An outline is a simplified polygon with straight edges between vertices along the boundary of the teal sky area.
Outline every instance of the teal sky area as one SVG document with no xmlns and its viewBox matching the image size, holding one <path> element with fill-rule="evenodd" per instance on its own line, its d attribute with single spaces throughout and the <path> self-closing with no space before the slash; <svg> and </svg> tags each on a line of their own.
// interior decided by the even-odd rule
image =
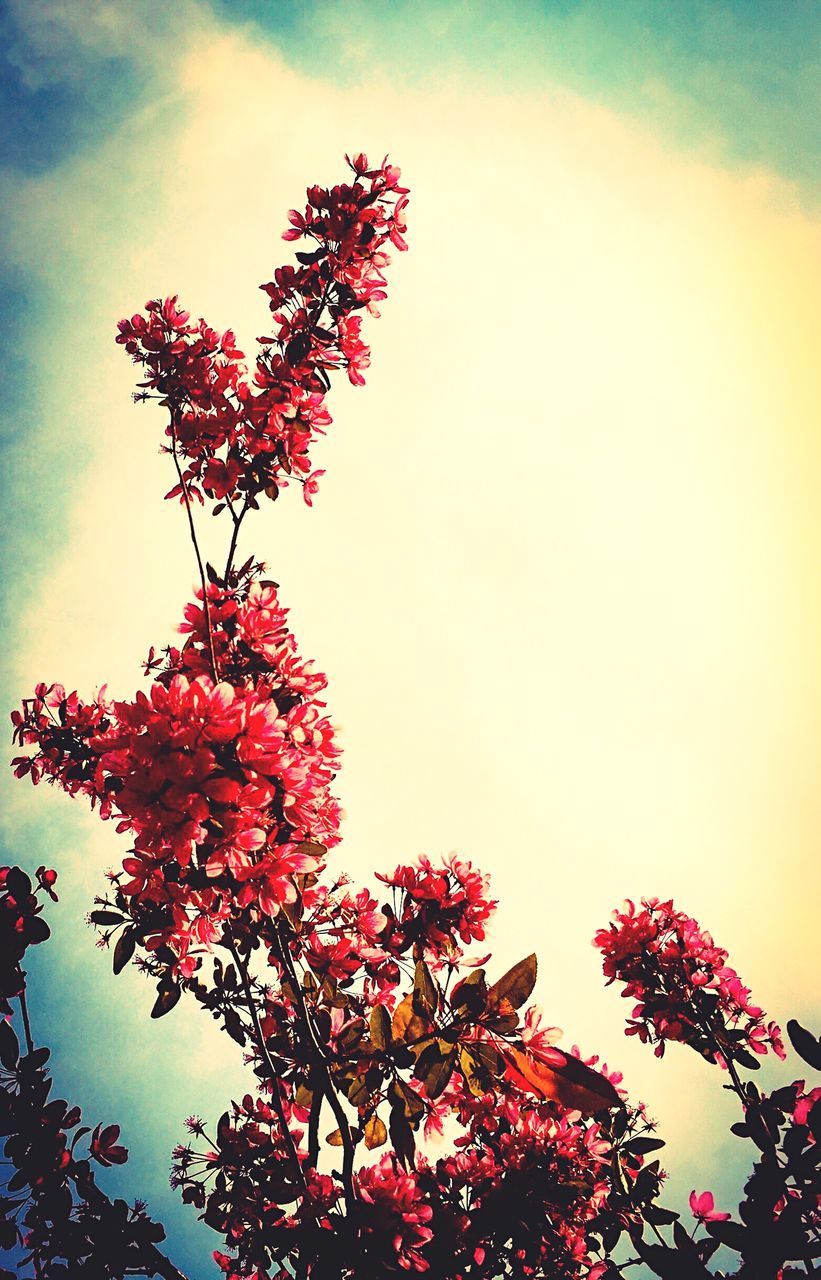
<svg viewBox="0 0 821 1280">
<path fill-rule="evenodd" d="M 740 170 L 771 169 L 793 184 L 801 202 L 814 209 L 821 191 L 821 132 L 818 128 L 821 75 L 821 8 L 812 1 L 724 3 L 711 0 L 671 3 L 648 0 L 558 0 L 550 5 L 504 0 L 500 4 L 358 0 L 212 0 L 212 4 L 131 7 L 149 40 L 170 48 L 197 24 L 214 21 L 276 48 L 295 68 L 322 79 L 354 85 L 374 79 L 435 86 L 444 79 L 503 95 L 506 89 L 561 85 L 637 120 L 685 152 Z M 149 66 L 125 44 L 84 39 L 60 21 L 58 8 L 42 0 L 35 4 L 7 3 L 0 14 L 0 113 L 0 192 L 11 198 L 21 180 L 51 171 L 109 137 L 158 93 L 174 91 L 159 58 Z M 38 558 L 60 535 L 60 492 L 72 447 L 68 441 L 38 439 L 37 378 L 56 355 L 37 340 L 53 300 L 8 245 L 4 253 L 0 231 L 0 319 L 5 335 L 2 476 L 13 514 L 4 527 L 5 562 L 36 576 Z M 36 487 L 32 487 L 28 459 L 35 438 L 40 455 Z M 35 554 L 29 532 L 33 522 L 39 530 Z"/>
<path fill-rule="evenodd" d="M 543 4 L 509 0 L 498 3 L 378 3 L 356 0 L 348 4 L 268 3 L 264 0 L 218 0 L 216 10 L 228 21 L 250 20 L 302 69 L 355 83 L 374 74 L 426 84 L 454 74 L 496 93 L 512 87 L 540 87 L 549 79 L 616 110 L 635 116 L 684 147 L 732 165 L 770 167 L 799 184 L 806 200 L 818 199 L 821 155 L 818 125 L 821 16 L 812 0 L 784 4 L 757 2 L 727 4 L 714 0 L 673 3 L 662 0 L 561 0 Z"/>
<path fill-rule="evenodd" d="M 134 136 L 159 101 L 184 117 L 188 104 L 176 81 L 176 51 L 192 31 L 235 33 L 315 81 L 355 88 L 364 84 L 407 85 L 421 92 L 447 83 L 498 99 L 519 91 L 550 94 L 564 89 L 621 117 L 672 151 L 743 178 L 763 174 L 780 180 L 779 195 L 804 217 L 818 218 L 820 193 L 821 5 L 811 0 L 724 2 L 720 0 L 559 0 L 555 3 L 427 3 L 423 0 L 178 0 L 135 0 L 125 5 L 87 0 L 88 23 L 76 20 L 86 1 L 6 0 L 0 7 L 0 197 L 11 209 L 38 180 L 63 174 L 114 138 Z M 59 1064 L 59 1093 L 80 1100 L 91 1122 L 118 1120 L 129 1128 L 132 1157 L 124 1170 L 111 1170 L 108 1184 L 129 1197 L 142 1194 L 172 1230 L 172 1254 L 193 1279 L 211 1274 L 206 1261 L 216 1242 L 167 1187 L 167 1153 L 181 1137 L 180 1119 L 198 1106 L 218 1116 L 228 1091 L 240 1092 L 244 1078 L 239 1065 L 232 1076 L 204 1061 L 200 1012 L 178 1009 L 161 1105 L 146 1091 L 145 1079 L 157 1081 L 170 1054 L 167 1026 L 142 1020 L 133 1072 L 127 1080 L 107 1074 L 107 1053 L 134 1035 L 134 1013 L 145 1001 L 144 983 L 132 972 L 120 976 L 113 1002 L 108 964 L 90 964 L 91 936 L 76 925 L 90 905 L 88 884 L 65 881 L 51 921 L 62 938 L 32 957 L 34 1012 Z M 106 447 L 104 424 L 79 414 L 73 402 L 72 365 L 76 348 L 91 341 L 81 290 L 96 287 L 75 265 L 49 276 L 7 233 L 0 230 L 0 324 L 3 333 L 0 462 L 5 503 L 0 591 L 7 624 L 7 653 L 2 674 L 2 705 L 11 709 L 28 690 L 17 688 L 13 653 L 21 644 L 17 618 L 49 590 L 49 567 L 64 548 L 89 467 Z M 17 783 L 3 861 L 51 862 L 54 849 L 69 856 L 89 840 L 93 821 L 42 786 L 23 812 Z M 734 1138 L 713 1138 L 704 1183 L 731 1201 L 740 1179 Z M 129 185 L 113 172 L 107 217 L 113 226 L 128 215 Z M 63 388 L 70 431 L 62 427 L 52 399 L 53 387 Z M 167 120 L 158 131 L 150 163 L 160 169 Z M 488 148 L 487 171 L 504 173 L 505 154 Z M 301 193 L 289 191 L 272 214 L 275 226 Z M 525 212 L 511 191 L 511 241 Z M 415 270 L 411 256 L 398 262 L 397 276 Z M 300 129 L 300 103 L 293 104 L 293 130 Z M 689 1165 L 681 1177 L 697 1179 Z"/>
</svg>

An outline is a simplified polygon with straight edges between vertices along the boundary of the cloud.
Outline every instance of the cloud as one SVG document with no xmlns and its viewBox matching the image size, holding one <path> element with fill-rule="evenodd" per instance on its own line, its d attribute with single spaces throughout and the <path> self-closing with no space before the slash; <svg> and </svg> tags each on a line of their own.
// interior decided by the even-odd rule
<svg viewBox="0 0 821 1280">
<path fill-rule="evenodd" d="M 624 1008 L 601 986 L 589 938 L 624 894 L 669 893 L 713 931 L 765 1007 L 783 1019 L 813 1000 L 799 973 L 816 945 L 807 889 L 815 852 L 821 610 L 817 581 L 819 449 L 812 416 L 818 378 L 810 345 L 818 280 L 818 224 L 798 207 L 794 190 L 768 171 L 741 177 L 672 152 L 649 131 L 555 84 L 491 94 L 460 79 L 418 91 L 383 72 L 353 88 L 296 71 L 263 44 L 203 22 L 176 59 L 164 53 L 164 93 L 149 94 L 126 123 L 95 150 L 22 185 L 10 213 L 19 262 L 51 290 L 50 317 L 37 342 L 49 359 L 36 392 L 43 440 L 60 440 L 65 464 L 54 499 L 70 513 L 62 547 L 23 589 L 12 684 L 21 691 L 43 678 L 130 692 L 147 645 L 169 640 L 194 576 L 179 509 L 159 500 L 170 484 L 154 407 L 129 404 L 133 374 L 112 342 L 114 321 L 159 292 L 175 292 L 217 327 L 235 326 L 248 351 L 269 321 L 258 285 L 288 253 L 280 239 L 285 214 L 309 181 L 335 181 L 344 150 L 391 151 L 412 185 L 411 253 L 392 264 L 391 297 L 370 332 L 374 360 L 367 390 L 334 387 L 335 423 L 316 460 L 328 472 L 314 512 L 292 495 L 258 517 L 251 546 L 271 563 L 303 650 L 326 668 L 347 754 L 338 787 L 349 816 L 339 862 L 360 878 L 413 855 L 456 848 L 492 873 L 500 904 L 495 940 L 499 966 L 534 948 L 542 959 L 538 998 L 569 1038 L 622 1068 L 678 1145 L 682 1187 L 703 1141 L 688 1117 L 725 1102 L 707 1068 L 672 1055 L 660 1066 L 620 1034 Z M 85 824 L 70 828 L 88 882 L 119 855 L 113 832 L 89 838 Z M 22 525 L 39 474 L 33 450 L 14 498 Z M 162 1090 L 163 1063 L 144 1063 L 141 1088 Z M 10 836 L 34 829 L 17 791 Z"/>
<path fill-rule="evenodd" d="M 135 62 L 145 69 L 168 65 L 165 41 L 172 28 L 178 37 L 202 26 L 206 10 L 191 0 L 181 0 L 172 7 L 158 6 L 149 0 L 133 0 L 126 6 L 107 0 L 84 0 L 81 6 L 69 0 L 8 0 L 7 15 L 15 34 L 4 55 L 8 62 L 19 69 L 24 86 L 33 90 L 66 82 L 86 82 L 86 87 L 93 92 L 93 84 L 87 85 L 88 75 L 98 70 L 100 62 L 115 60 Z"/>
</svg>

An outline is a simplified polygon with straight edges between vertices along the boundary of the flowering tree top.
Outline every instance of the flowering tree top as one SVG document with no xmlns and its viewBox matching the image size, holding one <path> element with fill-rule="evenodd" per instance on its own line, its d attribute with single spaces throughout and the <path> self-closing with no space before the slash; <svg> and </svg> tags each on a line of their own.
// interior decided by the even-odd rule
<svg viewBox="0 0 821 1280">
<path fill-rule="evenodd" d="M 383 1280 L 423 1272 L 433 1280 L 611 1280 L 622 1272 L 613 1258 L 622 1237 L 659 1276 L 704 1276 L 713 1245 L 735 1226 L 707 1192 L 693 1193 L 691 1211 L 711 1237 L 647 1245 L 643 1233 L 679 1219 L 656 1203 L 664 1175 L 653 1154 L 662 1146 L 642 1105 L 630 1104 L 618 1072 L 556 1046 L 560 1035 L 530 1002 L 538 975 L 535 954 L 495 978 L 467 949 L 482 943 L 495 903 L 486 877 L 461 856 L 402 863 L 379 876 L 380 896 L 353 888 L 330 854 L 339 841 L 340 809 L 332 788 L 341 757 L 325 704 L 326 677 L 300 654 L 277 586 L 254 555 L 237 565 L 238 537 L 248 514 L 295 482 L 311 505 L 323 471 L 312 470 L 311 447 L 331 421 L 325 402 L 334 372 L 361 386 L 370 360 L 361 325 L 385 298 L 390 245 L 403 251 L 408 193 L 395 166 L 356 155 L 343 185 L 309 188 L 304 213 L 292 209 L 284 239 L 310 243 L 265 286 L 274 323 L 250 368 L 233 335 L 192 319 L 173 295 L 120 322 L 117 339 L 142 372 L 136 399 L 157 401 L 166 414 L 165 441 L 192 544 L 200 582 L 182 611 L 178 643 L 148 651 L 149 687 L 121 700 L 102 690 L 90 700 L 44 681 L 13 715 L 17 773 L 85 798 L 129 840 L 121 865 L 90 915 L 118 973 L 133 960 L 157 987 L 150 1016 L 163 1018 L 185 994 L 197 1000 L 245 1055 L 250 1087 L 212 1126 L 194 1115 L 173 1155 L 172 1182 L 221 1240 L 213 1258 L 228 1280 Z M 36 886 L 20 868 L 5 868 L 0 883 L 3 958 L 0 1035 L 8 1157 L 14 1167 L 0 1244 L 19 1245 L 36 1277 L 181 1274 L 157 1247 L 164 1233 L 141 1206 L 107 1199 L 90 1171 L 126 1161 L 118 1125 L 81 1126 L 79 1110 L 49 1099 L 48 1051 L 35 1047 L 26 1003 L 25 952 L 48 938 L 42 899 L 54 895 L 55 872 L 40 867 Z M 726 1067 L 745 1106 L 745 1123 L 768 1160 L 791 1143 L 786 1170 L 815 1153 L 817 1100 L 799 1081 L 773 1111 L 743 1088 L 737 1071 L 782 1042 L 707 934 L 670 904 L 647 899 L 597 935 L 607 976 L 638 1002 L 627 1030 L 657 1047 L 676 1039 Z M 783 1257 L 801 1256 L 812 1223 L 809 1196 L 785 1175 L 769 1220 L 794 1224 Z M 194 504 L 222 518 L 228 533 L 224 566 L 202 562 Z M 10 1026 L 18 1001 L 26 1052 Z"/>
</svg>

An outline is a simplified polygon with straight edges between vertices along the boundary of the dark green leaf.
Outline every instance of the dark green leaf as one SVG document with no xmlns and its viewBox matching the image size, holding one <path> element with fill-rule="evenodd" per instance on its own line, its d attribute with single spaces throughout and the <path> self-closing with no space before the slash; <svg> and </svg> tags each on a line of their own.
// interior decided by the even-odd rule
<svg viewBox="0 0 821 1280">
<path fill-rule="evenodd" d="M 10 1023 L 2 1019 L 0 1023 L 0 1062 L 9 1070 L 15 1069 L 19 1058 L 19 1045 L 17 1037 Z"/>
<path fill-rule="evenodd" d="M 402 1105 L 392 1106 L 389 1123 L 389 1132 L 392 1143 L 397 1156 L 403 1165 L 408 1169 L 412 1166 L 415 1150 L 415 1140 L 413 1131 L 406 1117 Z"/>
<path fill-rule="evenodd" d="M 14 866 L 8 870 L 5 882 L 5 887 L 16 903 L 20 904 L 30 896 L 32 891 L 32 883 L 29 877 L 18 867 Z"/>
<path fill-rule="evenodd" d="M 624 1150 L 636 1154 L 644 1155 L 654 1151 L 662 1149 L 665 1145 L 664 1140 L 641 1136 L 632 1139 L 624 1145 Z"/>
<path fill-rule="evenodd" d="M 104 909 L 100 909 L 91 912 L 89 918 L 92 923 L 102 926 L 115 926 L 123 923 L 123 918 L 120 913 Z"/>
<path fill-rule="evenodd" d="M 801 1058 L 816 1070 L 821 1070 L 821 1040 L 815 1036 L 794 1019 L 787 1022 L 787 1031 L 792 1045 Z"/>
<path fill-rule="evenodd" d="M 706 1223 L 706 1228 L 710 1236 L 739 1253 L 744 1251 L 749 1241 L 749 1234 L 747 1229 L 740 1224 L 729 1221 L 712 1221 Z"/>
<path fill-rule="evenodd" d="M 120 935 L 115 946 L 113 956 L 113 972 L 118 975 L 133 956 L 136 946 L 136 931 L 132 928 L 128 928 Z"/>
<path fill-rule="evenodd" d="M 162 980 L 158 987 L 158 995 L 151 1012 L 151 1017 L 156 1019 L 165 1015 L 174 1007 L 181 997 L 181 987 L 169 980 Z"/>
</svg>

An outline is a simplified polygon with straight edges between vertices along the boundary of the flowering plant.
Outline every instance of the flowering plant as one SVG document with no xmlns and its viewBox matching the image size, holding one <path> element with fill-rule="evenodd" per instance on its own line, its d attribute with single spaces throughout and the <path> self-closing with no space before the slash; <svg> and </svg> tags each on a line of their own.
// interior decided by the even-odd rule
<svg viewBox="0 0 821 1280">
<path fill-rule="evenodd" d="M 661 1276 L 700 1275 L 720 1242 L 752 1258 L 761 1245 L 753 1229 L 716 1210 L 711 1192 L 692 1193 L 692 1213 L 710 1234 L 699 1243 L 657 1201 L 663 1178 L 653 1123 L 625 1094 L 619 1074 L 558 1045 L 531 999 L 538 971 L 532 954 L 495 979 L 465 949 L 482 942 L 494 908 L 487 879 L 464 858 L 420 859 L 381 875 L 384 901 L 333 869 L 341 813 L 332 789 L 340 755 L 324 700 L 327 679 L 298 650 L 278 588 L 255 556 L 236 564 L 239 535 L 248 514 L 296 482 L 310 506 L 323 471 L 311 469 L 312 444 L 331 422 L 325 400 L 336 370 L 361 386 L 370 360 L 361 321 L 385 299 L 389 244 L 403 251 L 408 193 L 397 167 L 356 155 L 346 184 L 310 188 L 304 213 L 292 209 L 284 239 L 311 244 L 264 286 L 274 321 L 250 371 L 231 331 L 220 334 L 169 297 L 120 322 L 117 339 L 142 372 L 136 399 L 157 401 L 167 414 L 166 444 L 177 478 L 168 495 L 183 506 L 200 579 L 182 614 L 179 644 L 148 652 L 145 689 L 119 700 L 103 689 L 89 700 L 42 682 L 13 716 L 17 773 L 85 797 L 131 844 L 90 916 L 118 974 L 132 959 L 157 986 L 151 1017 L 168 1015 L 184 993 L 196 999 L 244 1053 L 250 1071 L 248 1092 L 212 1126 L 193 1115 L 172 1158 L 172 1182 L 221 1239 L 214 1260 L 228 1280 L 381 1278 L 420 1272 L 441 1280 L 543 1276 L 600 1280 L 642 1260 Z M 35 1276 L 181 1275 L 158 1248 L 164 1233 L 144 1209 L 106 1198 L 90 1169 L 125 1162 L 118 1125 L 81 1127 L 78 1108 L 49 1100 L 48 1050 L 35 1048 L 26 1003 L 24 951 L 48 938 L 41 903 L 54 893 L 55 872 L 39 868 L 36 887 L 19 867 L 3 871 L 0 1051 L 7 1156 L 16 1171 L 8 1182 L 0 1246 L 20 1250 Z M 628 1031 L 658 1046 L 677 1038 L 728 1068 L 746 1111 L 742 1129 L 761 1149 L 774 1261 L 813 1258 L 817 1186 L 806 1174 L 817 1135 L 817 1094 L 799 1083 L 764 1100 L 736 1071 L 782 1043 L 707 935 L 668 903 L 630 909 L 597 936 L 609 980 L 621 979 L 638 1003 Z M 227 557 L 219 569 L 202 561 L 195 520 L 197 503 L 226 523 Z M 447 1153 L 436 1157 L 429 1138 L 447 1137 Z M 22 1018 L 25 1053 L 11 1025 Z"/>
</svg>

